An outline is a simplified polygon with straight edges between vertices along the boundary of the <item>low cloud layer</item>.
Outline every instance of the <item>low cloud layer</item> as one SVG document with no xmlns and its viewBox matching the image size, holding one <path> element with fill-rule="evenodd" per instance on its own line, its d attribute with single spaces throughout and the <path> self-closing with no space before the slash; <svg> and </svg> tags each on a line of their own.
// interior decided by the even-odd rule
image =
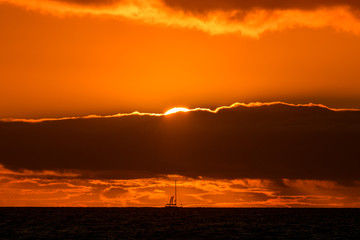
<svg viewBox="0 0 360 240">
<path fill-rule="evenodd" d="M 173 193 L 173 180 L 177 178 L 178 194 L 178 200 L 187 207 L 299 207 L 359 207 L 360 188 L 360 182 L 356 182 L 351 185 L 343 185 L 330 181 L 308 180 L 296 180 L 284 179 L 280 181 L 257 179 L 236 179 L 228 180 L 203 178 L 199 179 L 193 179 L 181 176 L 166 176 L 158 178 L 148 178 L 125 180 L 115 180 L 107 179 L 99 180 L 78 178 L 74 175 L 54 172 L 34 172 L 28 171 L 16 172 L 5 169 L 0 164 L 0 206 L 76 206 L 99 207 L 109 206 L 126 207 L 133 206 L 141 207 L 148 206 L 163 207 Z"/>
<path fill-rule="evenodd" d="M 349 0 L 343 1 L 334 0 L 302 1 L 270 1 L 262 0 L 252 1 L 248 0 L 244 1 L 229 0 L 223 1 L 208 1 L 202 0 L 198 1 L 180 0 L 148 0 L 144 1 L 132 0 L 108 0 L 104 1 L 96 0 L 61 0 L 53 1 L 47 0 L 43 1 L 35 0 L 0 0 L 0 3 L 4 2 L 24 7 L 34 10 L 62 16 L 71 14 L 80 15 L 90 14 L 94 15 L 119 17 L 134 20 L 138 20 L 150 24 L 160 24 L 168 26 L 197 29 L 212 34 L 221 34 L 234 33 L 252 37 L 258 37 L 263 33 L 269 31 L 278 31 L 291 28 L 300 27 L 320 28 L 323 27 L 332 27 L 338 30 L 359 34 L 360 30 L 359 9 L 360 4 L 356 1 Z"/>
<path fill-rule="evenodd" d="M 360 180 L 358 172 L 360 165 L 358 158 L 358 147 L 360 143 L 360 111 L 336 111 L 320 106 L 298 106 L 275 103 L 251 106 L 236 105 L 230 108 L 219 109 L 216 113 L 202 110 L 168 115 L 132 115 L 109 118 L 85 118 L 32 123 L 24 122 L 0 122 L 0 163 L 12 170 L 28 169 L 37 170 L 77 171 L 81 173 L 83 178 L 118 179 L 145 178 L 173 174 L 196 178 L 200 176 L 223 179 L 251 178 L 256 179 L 304 179 L 329 180 L 349 184 L 354 181 Z"/>
</svg>

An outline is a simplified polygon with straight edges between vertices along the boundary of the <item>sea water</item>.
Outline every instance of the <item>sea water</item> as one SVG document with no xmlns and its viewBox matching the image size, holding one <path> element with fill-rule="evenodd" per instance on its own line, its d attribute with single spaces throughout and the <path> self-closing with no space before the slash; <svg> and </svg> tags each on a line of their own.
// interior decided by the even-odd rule
<svg viewBox="0 0 360 240">
<path fill-rule="evenodd" d="M 0 239 L 328 239 L 360 239 L 360 209 L 284 209 L 234 208 L 188 208 L 176 209 L 154 208 L 0 208 Z"/>
</svg>

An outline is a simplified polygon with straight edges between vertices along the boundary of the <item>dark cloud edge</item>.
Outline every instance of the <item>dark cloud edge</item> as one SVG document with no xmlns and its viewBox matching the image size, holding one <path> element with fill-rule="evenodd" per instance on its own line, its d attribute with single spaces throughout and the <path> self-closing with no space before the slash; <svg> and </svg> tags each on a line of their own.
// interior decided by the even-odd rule
<svg viewBox="0 0 360 240">
<path fill-rule="evenodd" d="M 298 104 L 288 103 L 280 101 L 275 101 L 271 102 L 256 102 L 244 103 L 238 102 L 231 104 L 227 106 L 221 106 L 214 109 L 200 107 L 191 109 L 188 109 L 192 112 L 202 111 L 206 112 L 217 113 L 223 110 L 228 109 L 239 107 L 250 107 L 248 108 L 276 105 L 282 105 L 292 107 L 316 107 L 321 108 L 332 111 L 337 111 L 335 112 L 341 111 L 360 112 L 360 109 L 352 108 L 337 108 L 329 107 L 323 104 L 312 103 L 302 104 Z M 149 116 L 160 117 L 165 116 L 165 113 L 149 113 L 143 112 L 135 111 L 131 113 L 119 113 L 111 115 L 97 115 L 77 116 L 54 118 L 0 118 L 0 122 L 20 122 L 37 123 L 49 121 L 75 120 L 76 119 L 89 119 L 93 118 L 97 119 L 102 118 L 113 118 L 133 116 Z"/>
</svg>

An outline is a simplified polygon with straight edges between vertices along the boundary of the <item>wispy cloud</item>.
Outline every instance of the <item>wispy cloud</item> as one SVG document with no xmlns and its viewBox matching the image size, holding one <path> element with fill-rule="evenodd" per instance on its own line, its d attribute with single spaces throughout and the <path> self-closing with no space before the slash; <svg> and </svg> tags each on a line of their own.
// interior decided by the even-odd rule
<svg viewBox="0 0 360 240">
<path fill-rule="evenodd" d="M 357 34 L 360 32 L 360 21 L 357 14 L 360 5 L 354 1 L 293 1 L 289 2 L 279 1 L 216 1 L 154 0 L 139 1 L 137 0 L 81 1 L 71 0 L 63 1 L 15 0 L 0 0 L 0 2 L 5 2 L 28 8 L 29 9 L 61 16 L 74 14 L 78 15 L 93 14 L 91 15 L 118 17 L 144 22 L 150 24 L 160 24 L 169 26 L 196 29 L 207 32 L 211 34 L 221 34 L 234 33 L 252 37 L 258 37 L 263 33 L 269 31 L 280 31 L 286 29 L 298 27 L 308 27 L 313 28 L 332 27 L 341 31 L 351 32 Z"/>
</svg>

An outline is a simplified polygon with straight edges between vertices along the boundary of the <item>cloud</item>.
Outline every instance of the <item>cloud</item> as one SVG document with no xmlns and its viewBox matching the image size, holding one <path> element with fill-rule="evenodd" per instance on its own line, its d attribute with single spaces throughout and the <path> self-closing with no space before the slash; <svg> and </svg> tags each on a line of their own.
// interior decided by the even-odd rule
<svg viewBox="0 0 360 240">
<path fill-rule="evenodd" d="M 119 117 L 95 118 L 84 118 L 37 122 L 0 122 L 0 163 L 13 170 L 28 169 L 32 171 L 51 170 L 82 173 L 83 178 L 114 179 L 124 179 L 156 177 L 169 174 L 176 174 L 196 178 L 200 176 L 222 179 L 250 178 L 255 179 L 308 179 L 337 181 L 344 183 L 359 180 L 358 170 L 360 166 L 358 159 L 358 147 L 360 143 L 360 111 L 345 110 L 335 111 L 325 107 L 313 105 L 292 105 L 280 103 L 258 104 L 247 105 L 236 104 L 231 107 L 223 107 L 213 111 L 204 109 L 167 115 L 127 115 Z"/>
<path fill-rule="evenodd" d="M 92 6 L 98 7 L 105 6 L 113 6 L 120 3 L 127 2 L 124 0 L 54 0 L 54 2 L 65 3 L 76 4 L 74 5 Z"/>
<path fill-rule="evenodd" d="M 261 9 L 271 10 L 290 9 L 308 10 L 311 9 L 331 7 L 349 7 L 355 9 L 360 9 L 360 3 L 356 0 L 311 0 L 293 1 L 275 0 L 271 1 L 265 0 L 225 0 L 221 1 L 213 0 L 199 0 L 195 1 L 189 0 L 147 0 L 143 1 L 135 0 L 55 0 L 52 2 L 75 4 L 73 5 L 92 6 L 98 7 L 103 6 L 112 7 L 121 4 L 141 4 L 141 2 L 148 2 L 148 4 L 157 4 L 179 9 L 185 11 L 206 12 L 218 10 L 229 11 L 238 10 Z M 7 0 L 10 2 L 15 0 Z"/>
<path fill-rule="evenodd" d="M 106 198 L 117 198 L 122 195 L 126 193 L 128 193 L 126 192 L 128 191 L 123 188 L 117 188 L 111 187 L 107 189 L 106 189 L 103 194 Z"/>
<path fill-rule="evenodd" d="M 253 37 L 258 37 L 263 33 L 269 31 L 280 31 L 286 29 L 298 27 L 308 27 L 313 28 L 332 27 L 338 30 L 343 31 L 351 32 L 356 34 L 360 32 L 360 21 L 358 15 L 360 4 L 356 1 L 347 0 L 347 1 L 326 0 L 316 1 L 268 1 L 264 0 L 252 1 L 238 1 L 232 0 L 218 1 L 160 0 L 148 0 L 144 1 L 134 0 L 124 0 L 120 1 L 112 0 L 105 1 L 87 0 L 60 0 L 56 1 L 22 0 L 0 0 L 0 2 L 6 2 L 30 9 L 62 16 L 71 14 L 80 15 L 90 14 L 94 15 L 119 17 L 144 22 L 150 24 L 160 24 L 168 26 L 196 29 L 212 34 L 222 34 L 233 33 Z"/>
<path fill-rule="evenodd" d="M 272 10 L 297 9 L 302 10 L 308 10 L 320 8 L 335 7 L 344 6 L 353 8 L 358 9 L 360 5 L 359 1 L 353 0 L 310 0 L 294 1 L 274 0 L 270 1 L 266 0 L 225 0 L 221 1 L 211 0 L 199 0 L 195 1 L 187 0 L 163 0 L 165 4 L 174 8 L 178 8 L 184 10 L 199 12 L 207 12 L 217 10 L 223 10 L 225 11 L 240 10 L 261 9 Z"/>
<path fill-rule="evenodd" d="M 181 176 L 166 176 L 158 178 L 133 179 L 129 180 L 114 180 L 106 179 L 102 180 L 71 178 L 55 179 L 46 179 L 28 176 L 24 179 L 22 174 L 8 170 L 12 176 L 0 177 L 0 206 L 83 206 L 104 207 L 155 206 L 162 207 L 173 193 L 173 179 L 177 178 L 178 184 L 179 201 L 187 207 L 197 207 L 201 206 L 216 207 L 359 207 L 360 182 L 356 182 L 350 186 L 343 185 L 330 181 L 308 180 L 296 180 L 284 179 L 280 181 L 257 179 L 235 179 L 231 180 L 203 178 L 199 179 L 194 179 Z"/>
</svg>

